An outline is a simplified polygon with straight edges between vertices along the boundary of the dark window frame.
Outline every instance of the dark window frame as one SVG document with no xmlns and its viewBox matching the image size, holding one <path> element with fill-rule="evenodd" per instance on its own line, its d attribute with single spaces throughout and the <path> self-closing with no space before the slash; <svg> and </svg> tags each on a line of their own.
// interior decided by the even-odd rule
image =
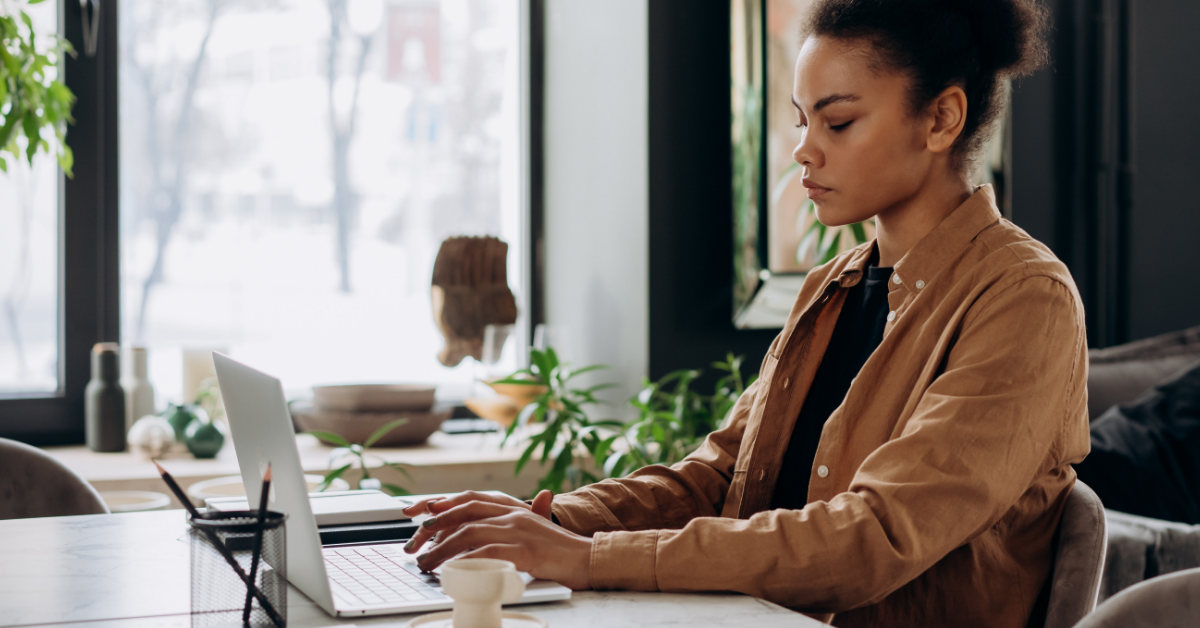
<svg viewBox="0 0 1200 628">
<path fill-rule="evenodd" d="M 58 219 L 58 389 L 55 393 L 0 396 L 0 436 L 36 445 L 74 444 L 84 442 L 83 394 L 90 375 L 90 348 L 99 341 L 119 341 L 118 194 L 117 184 L 118 142 L 105 140 L 117 136 L 117 2 L 98 3 L 100 14 L 98 45 L 94 57 L 84 54 L 82 17 L 79 2 L 59 0 L 59 32 L 76 48 L 77 56 L 65 59 L 64 80 L 78 98 L 73 113 L 76 122 L 68 129 L 67 142 L 75 153 L 74 178 L 69 180 L 60 173 Z"/>
</svg>

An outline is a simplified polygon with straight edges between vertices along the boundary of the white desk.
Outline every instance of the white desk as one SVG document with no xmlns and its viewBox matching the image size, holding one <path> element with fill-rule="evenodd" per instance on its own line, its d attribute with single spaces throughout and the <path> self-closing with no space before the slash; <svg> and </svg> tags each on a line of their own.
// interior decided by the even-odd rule
<svg viewBox="0 0 1200 628">
<path fill-rule="evenodd" d="M 76 626 L 80 628 L 182 628 L 190 626 L 189 561 L 185 516 L 182 510 L 132 514 L 87 516 L 0 521 L 0 626 Z M 825 625 L 776 605 L 745 596 L 729 594 L 686 595 L 653 593 L 579 592 L 568 602 L 523 606 L 519 610 L 541 616 L 556 628 L 596 628 L 612 626 L 685 626 L 697 628 L 725 626 L 818 627 Z M 340 624 L 404 627 L 412 615 L 340 621 L 331 618 L 293 587 L 288 594 L 289 627 L 312 628 Z"/>
</svg>

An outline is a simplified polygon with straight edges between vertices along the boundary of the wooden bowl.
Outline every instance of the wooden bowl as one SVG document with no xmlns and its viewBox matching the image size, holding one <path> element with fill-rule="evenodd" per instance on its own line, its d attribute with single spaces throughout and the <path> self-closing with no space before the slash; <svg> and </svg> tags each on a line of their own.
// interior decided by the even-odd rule
<svg viewBox="0 0 1200 628">
<path fill-rule="evenodd" d="M 522 384 L 500 383 L 493 381 L 484 382 L 500 395 L 511 399 L 518 405 L 518 409 L 522 408 L 535 400 L 543 394 L 549 391 L 549 387 L 542 385 Z"/>
<path fill-rule="evenodd" d="M 470 398 L 462 400 L 464 405 L 478 416 L 495 422 L 506 428 L 512 424 L 519 415 L 522 407 L 517 405 L 516 401 L 508 397 L 498 396 L 483 398 Z"/>
<path fill-rule="evenodd" d="M 433 411 L 359 412 L 330 411 L 315 408 L 308 404 L 292 403 L 291 408 L 293 421 L 298 431 L 325 431 L 337 434 L 352 443 L 361 444 L 378 429 L 389 422 L 398 419 L 407 419 L 406 423 L 398 426 L 375 443 L 372 447 L 392 447 L 418 445 L 425 442 L 451 414 L 452 409 Z"/>
<path fill-rule="evenodd" d="M 399 384 L 364 384 L 360 385 L 333 385 L 313 387 L 314 403 L 317 409 L 325 411 L 360 412 L 428 411 L 434 406 L 436 387 L 431 385 Z"/>
</svg>

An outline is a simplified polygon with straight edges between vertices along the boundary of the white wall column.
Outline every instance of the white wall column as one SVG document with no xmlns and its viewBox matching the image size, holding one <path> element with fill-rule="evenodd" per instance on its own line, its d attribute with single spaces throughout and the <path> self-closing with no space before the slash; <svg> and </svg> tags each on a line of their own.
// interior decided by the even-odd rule
<svg viewBox="0 0 1200 628">
<path fill-rule="evenodd" d="M 550 0 L 546 1 L 544 159 L 545 203 L 545 312 L 548 324 L 569 331 L 568 358 L 575 365 L 603 363 L 613 368 L 588 381 L 614 381 L 620 387 L 606 393 L 608 400 L 622 402 L 637 391 L 648 370 L 648 0 Z M 623 407 L 595 417 L 602 418 L 626 411 Z"/>
</svg>

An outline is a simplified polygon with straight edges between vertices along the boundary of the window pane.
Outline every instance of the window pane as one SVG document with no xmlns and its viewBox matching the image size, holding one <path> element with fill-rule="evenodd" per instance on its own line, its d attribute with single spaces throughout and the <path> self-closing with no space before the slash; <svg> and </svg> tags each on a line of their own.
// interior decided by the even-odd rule
<svg viewBox="0 0 1200 628">
<path fill-rule="evenodd" d="M 204 0 L 139 0 L 121 4 L 121 143 L 122 339 L 148 345 L 151 376 L 161 398 L 180 399 L 184 348 L 218 348 L 282 378 L 289 391 L 318 383 L 357 381 L 469 382 L 473 367 L 444 368 L 435 360 L 441 341 L 430 315 L 429 282 L 438 245 L 446 236 L 490 234 L 508 241 L 510 286 L 520 291 L 519 43 L 518 0 L 297 0 L 214 2 Z"/>
<path fill-rule="evenodd" d="M 58 387 L 58 168 L 54 158 L 40 154 L 35 158 L 33 166 L 6 153 L 0 159 L 7 159 L 8 173 L 0 172 L 0 394 L 55 392 Z M 32 19 L 37 36 L 44 36 L 43 45 L 57 32 L 57 3 L 46 2 L 24 8 Z"/>
</svg>

